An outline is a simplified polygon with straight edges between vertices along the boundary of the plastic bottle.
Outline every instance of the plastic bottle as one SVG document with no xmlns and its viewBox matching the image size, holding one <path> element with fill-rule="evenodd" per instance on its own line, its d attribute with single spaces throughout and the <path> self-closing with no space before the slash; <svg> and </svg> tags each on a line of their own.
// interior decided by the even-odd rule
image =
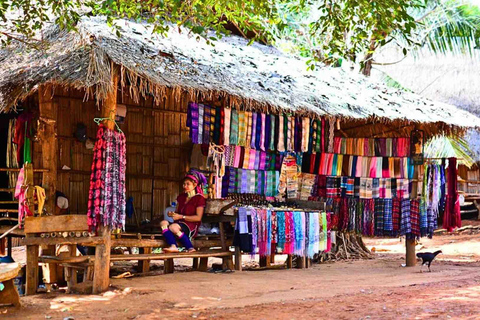
<svg viewBox="0 0 480 320">
<path fill-rule="evenodd" d="M 176 208 L 176 202 L 172 202 L 170 206 L 165 209 L 164 215 L 164 219 L 172 223 L 174 222 L 173 218 L 168 215 L 171 212 L 175 212 Z"/>
</svg>

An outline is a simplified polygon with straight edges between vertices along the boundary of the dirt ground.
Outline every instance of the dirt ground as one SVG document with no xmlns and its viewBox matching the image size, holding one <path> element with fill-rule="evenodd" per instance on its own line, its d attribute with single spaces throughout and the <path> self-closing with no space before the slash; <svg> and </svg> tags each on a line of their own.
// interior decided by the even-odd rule
<svg viewBox="0 0 480 320">
<path fill-rule="evenodd" d="M 462 319 L 480 319 L 480 235 L 477 230 L 457 234 L 439 235 L 431 239 L 422 239 L 417 246 L 417 251 L 434 251 L 440 248 L 443 252 L 432 265 L 432 272 L 420 273 L 420 266 L 404 268 L 404 243 L 396 239 L 365 239 L 367 246 L 375 249 L 375 260 L 345 261 L 316 265 L 309 269 L 249 271 L 222 274 L 191 272 L 187 266 L 177 266 L 175 274 L 163 275 L 158 267 L 148 276 L 119 279 L 111 279 L 111 290 L 101 295 L 80 295 L 60 293 L 41 294 L 21 298 L 23 306 L 19 311 L 9 307 L 0 308 L 0 319 Z M 125 271 L 129 266 L 124 264 L 117 272 Z M 18 251 L 17 260 L 21 258 L 22 252 Z"/>
</svg>

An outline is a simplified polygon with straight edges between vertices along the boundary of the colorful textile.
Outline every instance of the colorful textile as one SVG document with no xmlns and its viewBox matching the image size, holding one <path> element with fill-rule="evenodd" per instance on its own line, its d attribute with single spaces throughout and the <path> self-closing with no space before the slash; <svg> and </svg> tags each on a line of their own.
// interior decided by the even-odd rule
<svg viewBox="0 0 480 320">
<path fill-rule="evenodd" d="M 232 109 L 230 108 L 225 108 L 224 111 L 224 138 L 223 136 L 224 145 L 228 146 L 229 144 L 230 146 L 230 139 L 231 125 Z"/>
<path fill-rule="evenodd" d="M 238 138 L 239 140 L 239 114 L 237 110 L 236 109 L 232 109 L 231 114 L 230 134 L 230 144 L 233 145 L 239 145 Z"/>
<path fill-rule="evenodd" d="M 410 200 L 408 199 L 402 199 L 401 202 L 401 213 L 400 222 L 401 220 L 400 227 L 400 235 L 407 235 L 411 233 L 412 232 L 411 213 Z"/>
<path fill-rule="evenodd" d="M 238 140 L 237 144 L 240 146 L 246 146 L 247 132 L 247 121 L 248 121 L 246 112 L 242 111 L 238 111 Z"/>
<path fill-rule="evenodd" d="M 124 229 L 125 219 L 126 202 L 125 195 L 126 191 L 125 182 L 126 156 L 126 140 L 123 133 L 107 129 L 101 124 L 97 132 L 97 139 L 94 150 L 94 156 L 92 164 L 92 171 L 90 181 L 90 185 L 87 216 L 88 216 L 88 224 L 91 230 L 96 230 L 100 223 L 113 229 Z"/>
</svg>

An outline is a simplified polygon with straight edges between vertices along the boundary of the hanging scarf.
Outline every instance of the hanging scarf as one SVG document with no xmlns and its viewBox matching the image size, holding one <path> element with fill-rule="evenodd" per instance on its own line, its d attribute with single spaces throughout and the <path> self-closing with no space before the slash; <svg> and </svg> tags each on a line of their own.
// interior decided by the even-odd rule
<svg viewBox="0 0 480 320">
<path fill-rule="evenodd" d="M 238 111 L 238 140 L 237 144 L 241 146 L 246 146 L 247 132 L 247 121 L 248 121 L 246 112 L 242 111 Z"/>
<path fill-rule="evenodd" d="M 252 115 L 251 130 L 249 135 L 251 136 L 250 145 L 249 143 L 250 148 L 255 149 L 257 148 L 257 113 L 253 112 Z M 260 133 L 259 131 L 258 134 Z"/>
<path fill-rule="evenodd" d="M 412 231 L 411 215 L 411 211 L 410 200 L 408 199 L 405 199 L 401 200 L 401 214 L 400 221 L 401 219 L 400 228 L 400 235 L 406 235 L 411 233 Z"/>
<path fill-rule="evenodd" d="M 266 126 L 266 115 L 263 113 L 258 115 L 260 115 L 260 126 L 257 126 L 257 130 L 258 132 L 258 127 L 260 127 L 260 139 L 259 148 L 264 151 L 269 148 L 267 147 L 265 147 L 267 135 L 268 137 L 270 132 L 269 130 Z"/>
<path fill-rule="evenodd" d="M 232 109 L 230 108 L 225 108 L 224 111 L 224 124 L 223 139 L 224 145 L 230 145 L 230 139 L 231 125 Z"/>
<path fill-rule="evenodd" d="M 230 135 L 230 144 L 233 145 L 239 145 L 239 114 L 237 110 L 232 108 L 231 112 L 231 116 Z"/>
</svg>

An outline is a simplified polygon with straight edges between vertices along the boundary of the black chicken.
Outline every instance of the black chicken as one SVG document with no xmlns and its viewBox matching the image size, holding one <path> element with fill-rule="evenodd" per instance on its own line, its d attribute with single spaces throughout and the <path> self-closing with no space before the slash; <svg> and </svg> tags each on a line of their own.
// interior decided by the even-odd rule
<svg viewBox="0 0 480 320">
<path fill-rule="evenodd" d="M 429 252 L 419 253 L 416 254 L 417 257 L 422 259 L 421 272 L 423 267 L 424 264 L 428 264 L 428 268 L 430 273 L 431 271 L 430 266 L 432 262 L 438 254 L 443 253 L 441 252 L 443 251 L 439 250 L 433 253 Z"/>
</svg>

